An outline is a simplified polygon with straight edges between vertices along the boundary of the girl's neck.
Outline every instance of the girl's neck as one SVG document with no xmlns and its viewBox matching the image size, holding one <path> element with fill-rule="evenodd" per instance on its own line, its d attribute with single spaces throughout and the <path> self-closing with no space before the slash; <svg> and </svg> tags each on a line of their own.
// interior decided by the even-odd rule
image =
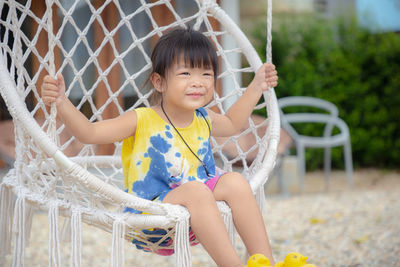
<svg viewBox="0 0 400 267">
<path fill-rule="evenodd" d="M 160 105 L 156 106 L 156 110 L 159 115 L 167 122 L 169 123 L 169 119 L 173 123 L 175 127 L 181 128 L 185 128 L 189 126 L 192 123 L 194 115 L 194 111 L 183 110 L 172 107 L 168 105 L 164 102 L 165 103 L 160 103 Z"/>
</svg>

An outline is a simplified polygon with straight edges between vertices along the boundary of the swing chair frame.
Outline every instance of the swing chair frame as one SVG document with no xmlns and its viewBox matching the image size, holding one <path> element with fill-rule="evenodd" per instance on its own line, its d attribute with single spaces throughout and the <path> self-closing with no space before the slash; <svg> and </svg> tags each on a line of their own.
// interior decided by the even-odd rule
<svg viewBox="0 0 400 267">
<path fill-rule="evenodd" d="M 18 62 L 9 62 L 7 49 L 2 44 L 0 58 L 0 92 L 13 118 L 17 134 L 33 141 L 38 149 L 36 156 L 44 158 L 42 166 L 23 166 L 24 148 L 17 138 L 16 161 L 14 166 L 3 179 L 0 185 L 0 232 L 2 243 L 0 247 L 0 264 L 10 250 L 12 234 L 14 233 L 14 266 L 24 265 L 24 250 L 29 230 L 33 205 L 48 211 L 50 232 L 49 242 L 50 250 L 49 260 L 56 266 L 60 265 L 58 222 L 59 215 L 71 218 L 72 244 L 71 262 L 76 266 L 80 266 L 81 220 L 113 234 L 111 266 L 123 266 L 123 249 L 124 239 L 131 240 L 140 229 L 158 228 L 167 229 L 174 228 L 170 235 L 174 235 L 174 246 L 177 266 L 191 266 L 191 259 L 188 235 L 190 213 L 182 206 L 154 202 L 136 197 L 98 178 L 86 169 L 94 163 L 98 166 L 121 166 L 120 158 L 113 156 L 67 157 L 57 145 L 56 110 L 55 105 L 52 105 L 47 134 L 28 110 L 16 84 L 21 77 L 9 69 L 8 65 L 18 68 Z M 37 192 L 30 191 L 21 177 L 28 174 L 20 172 L 26 167 L 35 168 L 40 172 L 68 177 L 71 181 L 106 200 L 122 207 L 131 207 L 148 214 L 130 214 L 80 206 L 71 202 L 58 199 L 56 194 L 44 196 Z M 257 167 L 248 180 L 262 211 L 264 203 L 264 185 L 275 164 L 280 130 L 279 110 L 275 93 L 272 88 L 263 94 L 268 116 L 268 125 L 264 141 L 260 146 Z M 200 0 L 202 16 L 213 16 L 235 40 L 253 70 L 257 70 L 262 64 L 258 54 L 240 29 L 213 0 Z M 53 50 L 57 40 L 53 33 L 51 14 L 53 1 L 45 0 L 48 6 L 47 17 L 47 25 L 49 44 L 49 50 Z M 217 202 L 233 241 L 234 227 L 229 207 L 223 202 Z M 272 15 L 271 0 L 269 0 L 267 62 L 271 62 L 271 27 Z M 49 74 L 55 77 L 54 55 L 49 52 Z M 14 195 L 18 196 L 14 206 Z"/>
</svg>

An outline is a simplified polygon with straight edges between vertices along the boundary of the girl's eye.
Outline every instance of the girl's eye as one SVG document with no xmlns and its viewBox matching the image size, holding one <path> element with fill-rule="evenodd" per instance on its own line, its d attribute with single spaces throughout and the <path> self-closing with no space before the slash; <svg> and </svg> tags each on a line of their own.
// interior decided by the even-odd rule
<svg viewBox="0 0 400 267">
<path fill-rule="evenodd" d="M 205 73 L 202 75 L 207 76 L 213 76 L 213 74 L 211 73 Z"/>
<path fill-rule="evenodd" d="M 190 75 L 190 73 L 188 72 L 181 72 L 181 75 Z"/>
</svg>

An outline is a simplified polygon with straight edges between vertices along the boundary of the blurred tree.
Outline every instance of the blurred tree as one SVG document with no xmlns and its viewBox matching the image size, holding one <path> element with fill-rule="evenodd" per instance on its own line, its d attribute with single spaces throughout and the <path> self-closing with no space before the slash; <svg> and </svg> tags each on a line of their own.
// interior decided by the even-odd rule
<svg viewBox="0 0 400 267">
<path fill-rule="evenodd" d="M 343 20 L 329 21 L 309 16 L 304 16 L 300 18 L 285 18 L 281 19 L 273 34 L 273 61 L 279 72 L 279 85 L 276 91 L 278 96 L 299 95 L 319 97 L 330 101 L 337 105 L 340 111 L 340 115 L 348 124 L 350 128 L 355 166 L 366 167 L 399 168 L 400 163 L 400 98 L 398 91 L 400 84 L 400 35 L 393 33 L 373 34 L 358 27 L 356 21 Z M 265 25 L 257 26 L 252 35 L 259 53 L 261 57 L 265 57 Z M 308 160 L 307 166 L 316 168 L 322 166 L 322 150 L 311 150 L 307 155 Z M 341 149 L 333 149 L 333 165 L 340 168 L 343 163 Z M 301 130 L 308 134 L 315 134 L 321 129 L 314 129 L 306 126 Z"/>
</svg>

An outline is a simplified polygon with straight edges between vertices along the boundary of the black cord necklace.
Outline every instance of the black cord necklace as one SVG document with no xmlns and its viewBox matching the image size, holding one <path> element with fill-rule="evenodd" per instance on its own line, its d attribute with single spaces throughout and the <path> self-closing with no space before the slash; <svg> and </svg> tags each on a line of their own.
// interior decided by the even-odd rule
<svg viewBox="0 0 400 267">
<path fill-rule="evenodd" d="M 184 143 L 190 151 L 199 161 L 203 167 L 205 171 L 207 176 L 210 176 L 210 174 L 207 169 L 206 165 L 197 155 L 191 148 L 188 144 L 175 126 L 170 119 L 164 109 L 163 102 L 163 100 L 161 100 L 161 108 L 168 121 L 174 129 Z M 202 113 L 200 112 L 201 116 L 202 115 L 206 122 L 209 129 L 209 133 L 211 133 L 210 125 Z"/>
</svg>

